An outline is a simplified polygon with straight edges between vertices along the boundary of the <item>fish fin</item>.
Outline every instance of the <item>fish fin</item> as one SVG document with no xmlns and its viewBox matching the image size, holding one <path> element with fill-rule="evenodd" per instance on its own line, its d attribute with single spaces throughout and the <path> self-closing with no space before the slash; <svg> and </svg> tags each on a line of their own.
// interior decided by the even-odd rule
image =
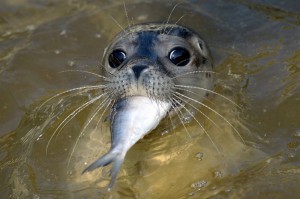
<svg viewBox="0 0 300 199">
<path fill-rule="evenodd" d="M 102 156 L 86 168 L 82 173 L 82 174 L 86 172 L 89 172 L 99 167 L 103 167 L 108 165 L 109 164 L 114 161 L 114 160 L 117 155 L 117 154 L 110 151 L 111 152 L 109 152 Z"/>
<path fill-rule="evenodd" d="M 117 176 L 124 160 L 124 155 L 110 151 L 101 157 L 85 169 L 82 173 L 83 175 L 85 172 L 89 172 L 99 167 L 103 167 L 113 162 L 113 165 L 110 171 L 111 181 L 108 187 L 109 190 L 113 187 L 116 181 Z"/>
<path fill-rule="evenodd" d="M 114 161 L 113 165 L 110 171 L 111 180 L 109 185 L 108 187 L 109 191 L 114 185 L 116 181 L 118 173 L 119 173 L 121 167 L 124 160 L 124 156 L 120 155 L 118 155 Z"/>
</svg>

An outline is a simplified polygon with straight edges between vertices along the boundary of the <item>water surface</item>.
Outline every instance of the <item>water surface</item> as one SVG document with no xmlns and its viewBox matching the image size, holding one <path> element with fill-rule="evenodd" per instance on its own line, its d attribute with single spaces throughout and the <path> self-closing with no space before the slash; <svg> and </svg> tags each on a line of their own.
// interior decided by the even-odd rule
<svg viewBox="0 0 300 199">
<path fill-rule="evenodd" d="M 198 32 L 210 46 L 215 61 L 216 83 L 216 91 L 235 101 L 242 109 L 238 108 L 230 102 L 219 96 L 211 96 L 206 102 L 227 119 L 225 120 L 209 110 L 203 110 L 218 126 L 214 125 L 204 117 L 197 116 L 220 149 L 219 153 L 196 122 L 187 118 L 186 129 L 182 125 L 171 131 L 164 124 L 135 145 L 129 152 L 120 173 L 116 187 L 111 193 L 104 189 L 109 180 L 108 174 L 109 168 L 101 169 L 89 174 L 81 175 L 82 170 L 108 149 L 110 143 L 108 123 L 104 121 L 96 129 L 97 119 L 79 136 L 93 107 L 88 108 L 73 119 L 48 143 L 59 123 L 71 113 L 75 106 L 92 97 L 95 93 L 82 94 L 72 98 L 62 96 L 38 110 L 45 100 L 62 91 L 80 86 L 89 85 L 99 81 L 96 76 L 80 73 L 60 73 L 66 70 L 84 70 L 94 72 L 100 72 L 102 54 L 105 47 L 116 33 L 128 25 L 128 20 L 136 23 L 166 21 L 176 3 L 172 1 L 126 1 L 127 18 L 122 1 L 46 1 L 12 1 L 4 0 L 0 9 L 0 123 L 0 192 L 3 198 L 107 198 L 111 197 L 116 198 L 295 198 L 299 195 L 300 171 L 300 158 L 299 154 L 300 142 L 300 24 L 299 3 L 293 1 L 257 0 L 253 1 L 237 0 L 228 1 L 222 0 L 190 0 L 177 6 L 169 20 L 189 27 Z M 239 131 L 245 141 L 241 140 L 231 125 Z"/>
</svg>

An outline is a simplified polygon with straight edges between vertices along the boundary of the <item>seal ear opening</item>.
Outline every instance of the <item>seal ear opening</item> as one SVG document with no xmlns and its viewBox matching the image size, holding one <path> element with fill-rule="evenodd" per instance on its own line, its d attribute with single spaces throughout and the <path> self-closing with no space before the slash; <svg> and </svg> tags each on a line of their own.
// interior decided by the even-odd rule
<svg viewBox="0 0 300 199">
<path fill-rule="evenodd" d="M 203 52 L 204 48 L 204 42 L 202 40 L 198 40 L 198 46 Z"/>
<path fill-rule="evenodd" d="M 200 39 L 199 38 L 197 42 L 198 46 L 198 47 L 203 56 L 206 57 L 208 56 L 208 51 L 206 45 L 204 41 Z"/>
<path fill-rule="evenodd" d="M 198 38 L 197 39 L 197 45 L 198 49 L 200 52 L 202 56 L 202 64 L 207 64 L 211 66 L 212 68 L 213 66 L 212 58 L 210 52 L 210 51 L 206 44 L 202 39 Z"/>
<path fill-rule="evenodd" d="M 205 58 L 209 57 L 209 51 L 205 42 L 199 37 L 196 36 L 192 38 L 192 43 L 195 48 L 200 52 L 202 56 L 207 57 Z"/>
</svg>

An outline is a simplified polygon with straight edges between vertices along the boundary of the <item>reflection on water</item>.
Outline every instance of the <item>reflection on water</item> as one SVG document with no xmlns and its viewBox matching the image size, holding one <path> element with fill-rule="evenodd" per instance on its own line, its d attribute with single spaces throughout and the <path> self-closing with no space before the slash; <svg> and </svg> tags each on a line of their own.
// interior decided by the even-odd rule
<svg viewBox="0 0 300 199">
<path fill-rule="evenodd" d="M 210 46 L 216 63 L 216 90 L 232 99 L 241 106 L 242 110 L 220 97 L 214 95 L 206 102 L 227 119 L 222 119 L 211 111 L 203 110 L 217 125 L 213 124 L 205 118 L 199 117 L 222 153 L 217 152 L 208 138 L 197 124 L 191 120 L 186 126 L 194 139 L 190 139 L 184 127 L 179 126 L 172 132 L 163 124 L 151 134 L 139 142 L 129 151 L 119 176 L 117 185 L 114 191 L 108 193 L 105 188 L 109 179 L 108 168 L 100 169 L 92 173 L 81 175 L 83 169 L 109 148 L 110 140 L 107 120 L 97 128 L 97 118 L 81 136 L 79 135 L 92 107 L 84 111 L 68 123 L 56 136 L 52 136 L 60 122 L 79 104 L 96 94 L 92 92 L 79 95 L 73 98 L 64 95 L 39 108 L 46 99 L 64 90 L 90 84 L 99 81 L 96 77 L 79 73 L 58 73 L 64 70 L 74 69 L 98 72 L 103 50 L 113 36 L 128 24 L 122 2 L 102 1 L 46 1 L 4 1 L 0 9 L 0 100 L 1 104 L 0 127 L 0 193 L 5 198 L 109 198 L 189 198 L 296 198 L 299 194 L 298 185 L 300 181 L 299 156 L 300 140 L 300 84 L 300 35 L 299 4 L 295 1 L 246 1 L 242 0 L 230 1 L 217 0 L 211 1 L 191 0 L 177 6 L 170 20 L 189 27 L 200 33 Z M 137 23 L 153 21 L 166 21 L 176 2 L 125 1 L 129 19 Z M 245 144 L 240 140 L 228 122 L 234 125 L 244 138 Z"/>
</svg>

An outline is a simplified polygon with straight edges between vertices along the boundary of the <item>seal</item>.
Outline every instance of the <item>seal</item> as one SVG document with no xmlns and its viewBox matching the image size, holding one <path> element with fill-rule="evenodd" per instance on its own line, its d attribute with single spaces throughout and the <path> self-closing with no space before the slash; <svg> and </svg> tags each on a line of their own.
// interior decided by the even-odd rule
<svg viewBox="0 0 300 199">
<path fill-rule="evenodd" d="M 104 63 L 102 68 L 105 75 L 105 82 L 102 94 L 98 99 L 105 96 L 108 100 L 108 104 L 114 104 L 110 115 L 111 123 L 111 135 L 112 143 L 110 151 L 102 156 L 88 167 L 83 172 L 91 171 L 99 167 L 104 167 L 112 162 L 110 189 L 114 185 L 120 168 L 127 152 L 136 142 L 155 128 L 166 115 L 177 115 L 183 124 L 182 119 L 184 112 L 194 117 L 191 110 L 198 110 L 196 107 L 203 104 L 202 102 L 211 91 L 213 84 L 212 71 L 213 65 L 211 56 L 208 47 L 201 37 L 193 31 L 180 25 L 174 24 L 170 24 L 149 23 L 147 24 L 141 24 L 129 27 L 115 37 L 105 51 L 103 58 Z"/>
</svg>

